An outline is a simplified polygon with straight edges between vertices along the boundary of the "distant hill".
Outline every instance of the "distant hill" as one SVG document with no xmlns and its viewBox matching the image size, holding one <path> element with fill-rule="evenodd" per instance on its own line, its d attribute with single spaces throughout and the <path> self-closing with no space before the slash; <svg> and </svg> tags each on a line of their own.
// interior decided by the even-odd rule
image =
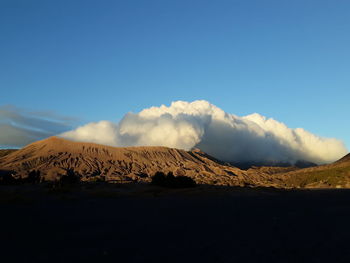
<svg viewBox="0 0 350 263">
<path fill-rule="evenodd" d="M 283 174 L 281 177 L 286 186 L 291 187 L 322 188 L 350 188 L 350 153 L 339 160 L 331 164 L 308 168 L 298 170 Z"/>
<path fill-rule="evenodd" d="M 293 166 L 297 168 L 303 168 L 314 167 L 318 165 L 316 164 L 311 162 L 300 160 L 299 160 L 294 164 L 292 164 L 288 162 L 275 162 L 269 161 L 271 162 L 266 161 L 264 162 L 253 162 L 255 161 L 249 162 L 231 162 L 230 164 L 243 170 L 247 170 L 254 167 L 289 167 Z"/>
</svg>

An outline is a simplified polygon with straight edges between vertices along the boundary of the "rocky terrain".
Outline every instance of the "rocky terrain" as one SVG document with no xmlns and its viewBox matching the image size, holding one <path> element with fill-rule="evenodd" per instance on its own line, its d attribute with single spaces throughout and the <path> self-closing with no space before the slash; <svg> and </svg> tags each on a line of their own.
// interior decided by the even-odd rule
<svg viewBox="0 0 350 263">
<path fill-rule="evenodd" d="M 284 188 L 296 188 L 300 187 L 311 188 L 346 188 L 350 187 L 350 156 L 348 155 L 333 164 L 302 169 L 295 167 L 253 167 L 247 170 L 242 170 L 229 164 L 221 162 L 197 149 L 190 151 L 161 147 L 113 147 L 89 143 L 75 142 L 56 137 L 52 137 L 33 143 L 19 150 L 10 152 L 0 158 L 0 169 L 3 174 L 10 174 L 15 178 L 25 178 L 33 171 L 37 173 L 42 181 L 57 181 L 70 170 L 77 174 L 84 181 L 131 182 L 150 182 L 153 175 L 159 171 L 166 173 L 171 172 L 176 176 L 189 176 L 198 184 L 220 185 L 227 186 L 258 186 Z"/>
</svg>

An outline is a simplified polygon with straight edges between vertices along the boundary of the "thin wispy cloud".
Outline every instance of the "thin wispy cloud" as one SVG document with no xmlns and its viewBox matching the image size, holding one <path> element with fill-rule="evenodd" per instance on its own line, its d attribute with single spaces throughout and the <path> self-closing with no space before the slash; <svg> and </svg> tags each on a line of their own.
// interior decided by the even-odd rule
<svg viewBox="0 0 350 263">
<path fill-rule="evenodd" d="M 68 130 L 72 129 L 77 121 L 77 119 L 69 117 L 61 116 L 50 111 L 44 112 L 46 111 L 35 112 L 16 107 L 12 105 L 4 105 L 0 107 L 0 147 L 4 148 L 7 147 L 21 147 L 29 143 L 51 136 L 61 133 Z"/>
</svg>

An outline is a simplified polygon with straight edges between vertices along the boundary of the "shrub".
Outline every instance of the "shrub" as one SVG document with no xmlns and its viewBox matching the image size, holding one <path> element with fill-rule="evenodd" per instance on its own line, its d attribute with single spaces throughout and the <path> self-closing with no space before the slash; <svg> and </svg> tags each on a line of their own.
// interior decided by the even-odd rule
<svg viewBox="0 0 350 263">
<path fill-rule="evenodd" d="M 179 176 L 175 177 L 176 179 L 177 187 L 181 188 L 194 187 L 196 186 L 196 182 L 191 178 L 186 176 Z"/>
<path fill-rule="evenodd" d="M 19 182 L 13 177 L 14 171 L 6 170 L 5 170 L 0 170 L 0 185 L 11 185 L 16 184 Z"/>
<path fill-rule="evenodd" d="M 162 172 L 157 171 L 155 174 L 152 178 L 151 184 L 171 188 L 183 188 L 192 187 L 196 186 L 196 185 L 195 181 L 191 178 L 186 176 L 179 176 L 175 177 L 172 172 L 170 172 L 166 175 Z"/>
<path fill-rule="evenodd" d="M 80 177 L 78 173 L 77 173 L 72 169 L 67 169 L 66 174 L 61 177 L 59 181 L 60 185 L 71 185 L 78 184 L 80 181 Z"/>
<path fill-rule="evenodd" d="M 166 176 L 163 172 L 157 171 L 159 172 L 156 172 L 154 176 L 153 175 L 151 183 L 155 185 L 164 186 L 166 185 Z"/>
<path fill-rule="evenodd" d="M 34 183 L 40 183 L 40 171 L 38 170 L 33 170 L 28 173 L 28 177 L 22 180 L 25 182 L 30 183 L 36 184 Z"/>
</svg>

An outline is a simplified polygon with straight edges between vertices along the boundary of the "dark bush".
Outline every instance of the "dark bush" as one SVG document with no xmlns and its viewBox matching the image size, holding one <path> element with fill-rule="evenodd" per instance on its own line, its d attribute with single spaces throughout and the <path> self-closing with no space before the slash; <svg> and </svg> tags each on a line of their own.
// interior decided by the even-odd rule
<svg viewBox="0 0 350 263">
<path fill-rule="evenodd" d="M 9 170 L 0 170 L 0 185 L 9 185 L 18 184 L 18 182 L 13 176 L 14 172 Z"/>
<path fill-rule="evenodd" d="M 71 185 L 78 184 L 80 181 L 80 177 L 78 173 L 77 173 L 72 169 L 67 169 L 66 174 L 67 175 L 64 175 L 60 178 L 59 183 L 61 185 Z"/>
<path fill-rule="evenodd" d="M 175 177 L 172 172 L 170 172 L 166 175 L 162 172 L 156 172 L 156 173 L 152 178 L 151 184 L 171 188 L 183 188 L 192 187 L 196 186 L 196 185 L 195 181 L 191 178 L 186 176 L 179 176 Z"/>
<path fill-rule="evenodd" d="M 28 173 L 28 177 L 24 179 L 23 178 L 23 182 L 35 184 L 36 183 L 40 183 L 40 171 L 38 170 L 33 170 Z"/>
<path fill-rule="evenodd" d="M 196 187 L 194 186 L 196 186 L 196 182 L 191 178 L 186 176 L 179 176 L 175 177 L 176 179 L 176 183 L 178 188 Z"/>
<path fill-rule="evenodd" d="M 155 185 L 164 186 L 166 185 L 166 176 L 163 172 L 157 171 L 159 172 L 156 172 L 154 176 L 153 175 L 151 183 Z"/>
</svg>

